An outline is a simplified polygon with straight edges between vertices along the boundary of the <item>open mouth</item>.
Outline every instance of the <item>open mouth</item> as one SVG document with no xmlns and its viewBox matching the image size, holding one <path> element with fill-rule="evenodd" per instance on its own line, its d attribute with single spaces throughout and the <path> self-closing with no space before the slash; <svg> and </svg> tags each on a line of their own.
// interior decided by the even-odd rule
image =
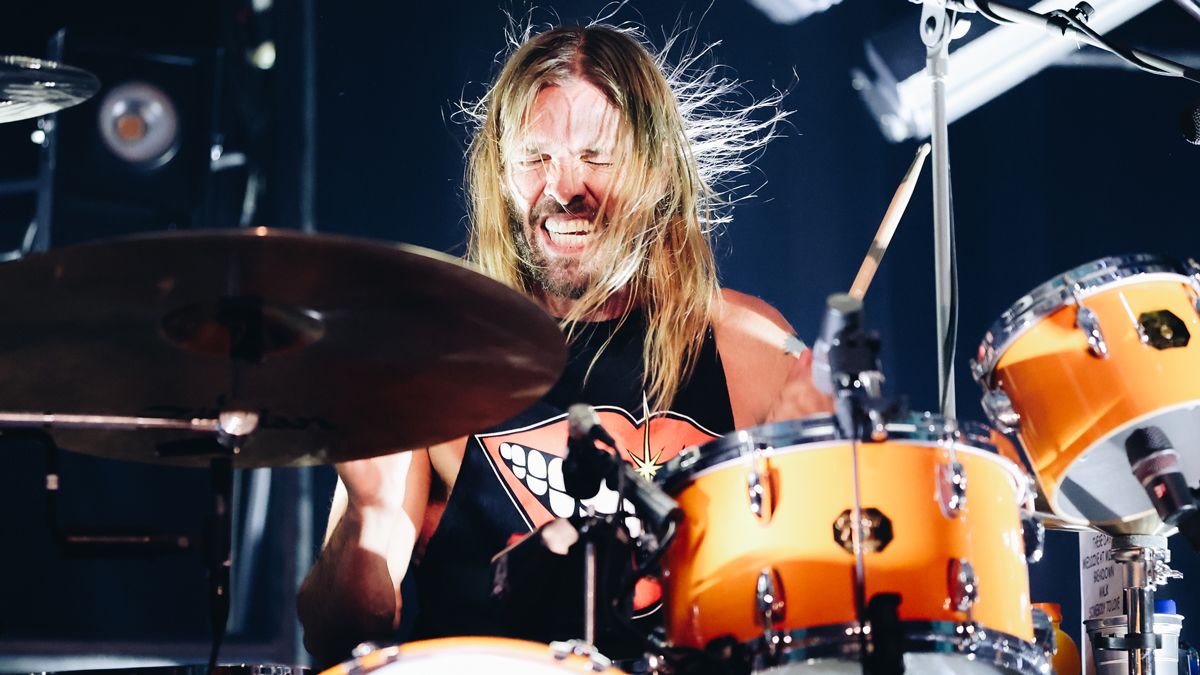
<svg viewBox="0 0 1200 675">
<path fill-rule="evenodd" d="M 546 238 L 553 248 L 569 251 L 579 250 L 587 246 L 595 234 L 595 223 L 590 219 L 573 216 L 569 218 L 559 217 L 550 217 L 543 222 L 542 229 L 545 233 Z"/>
<path fill-rule="evenodd" d="M 514 443 L 505 442 L 499 446 L 500 456 L 516 478 L 522 481 L 530 491 L 555 517 L 566 518 L 576 514 L 585 515 L 589 507 L 599 514 L 612 514 L 617 512 L 619 495 L 602 481 L 598 493 L 590 499 L 579 500 L 566 493 L 562 470 L 564 458 Z M 641 524 L 638 518 L 631 516 L 624 520 L 632 536 L 639 536 Z M 624 512 L 633 513 L 633 505 L 627 500 L 622 499 Z"/>
</svg>

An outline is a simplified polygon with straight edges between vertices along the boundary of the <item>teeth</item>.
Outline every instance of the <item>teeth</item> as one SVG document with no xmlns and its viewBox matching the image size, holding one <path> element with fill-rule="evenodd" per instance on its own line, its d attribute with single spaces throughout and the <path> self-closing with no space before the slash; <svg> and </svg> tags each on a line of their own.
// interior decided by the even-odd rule
<svg viewBox="0 0 1200 675">
<path fill-rule="evenodd" d="M 574 512 L 576 508 L 576 500 L 568 495 L 555 489 L 551 489 L 549 498 L 551 509 L 555 516 L 561 518 L 566 518 L 571 516 Z"/>
<path fill-rule="evenodd" d="M 550 487 L 556 490 L 565 492 L 565 485 L 562 473 L 563 458 L 555 457 L 548 463 L 548 478 Z"/>
<path fill-rule="evenodd" d="M 584 219 L 572 219 L 568 220 L 548 219 L 545 224 L 547 230 L 552 234 L 572 234 L 583 235 L 590 234 L 594 228 L 594 224 L 590 220 Z"/>
<path fill-rule="evenodd" d="M 509 458 L 513 465 L 512 468 L 514 475 L 519 479 L 524 479 L 526 475 L 526 467 L 525 450 L 522 446 L 514 444 L 510 444 L 510 456 Z M 501 447 L 501 455 L 504 456 L 503 444 Z"/>
<path fill-rule="evenodd" d="M 546 461 L 543 454 L 537 450 L 529 449 L 527 456 L 527 467 L 528 475 L 525 480 L 528 486 L 533 493 L 540 496 L 546 494 L 547 488 L 547 481 L 545 480 L 547 471 Z"/>
<path fill-rule="evenodd" d="M 499 449 L 501 457 L 508 461 L 515 477 L 525 482 L 530 491 L 539 496 L 548 495 L 550 511 L 557 517 L 566 518 L 575 513 L 586 515 L 589 506 L 598 514 L 615 514 L 620 500 L 624 512 L 631 513 L 635 511 L 633 505 L 628 499 L 620 499 L 617 493 L 609 488 L 606 481 L 601 481 L 598 493 L 590 499 L 578 501 L 566 493 L 562 472 L 563 458 L 545 454 L 537 450 L 510 443 L 502 443 Z M 627 516 L 624 521 L 632 536 L 640 536 L 642 529 L 641 520 L 635 516 Z"/>
</svg>

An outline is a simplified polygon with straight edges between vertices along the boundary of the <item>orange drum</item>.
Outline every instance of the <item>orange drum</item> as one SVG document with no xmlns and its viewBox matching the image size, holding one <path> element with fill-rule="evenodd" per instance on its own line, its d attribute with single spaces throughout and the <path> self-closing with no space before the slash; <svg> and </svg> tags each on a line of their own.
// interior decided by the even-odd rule
<svg viewBox="0 0 1200 675">
<path fill-rule="evenodd" d="M 367 651 L 356 658 L 328 669 L 320 675 L 444 675 L 448 673 L 486 673 L 498 675 L 566 675 L 570 673 L 612 675 L 623 675 L 622 671 L 613 668 L 607 658 L 597 655 L 590 656 L 579 653 L 572 643 L 553 643 L 549 645 L 506 638 L 476 637 L 453 637 L 414 642 Z"/>
<path fill-rule="evenodd" d="M 756 427 L 684 451 L 665 467 L 664 486 L 678 501 L 686 517 L 664 559 L 664 602 L 668 638 L 677 646 L 702 648 L 718 638 L 731 638 L 751 651 L 758 668 L 857 672 L 861 639 L 856 606 L 856 568 L 850 523 L 854 502 L 851 443 L 838 437 L 832 416 L 821 416 Z M 1021 507 L 1031 500 L 1031 482 L 1012 462 L 994 453 L 983 433 L 959 431 L 955 422 L 927 414 L 887 425 L 887 440 L 858 443 L 866 601 L 886 593 L 899 595 L 895 633 L 903 640 L 907 673 L 978 672 L 1040 673 L 1047 667 L 1046 653 L 1034 644 Z"/>
<path fill-rule="evenodd" d="M 1087 523 L 1119 533 L 1152 533 L 1162 526 L 1143 488 L 1133 475 L 1123 443 L 1136 428 L 1156 424 L 1176 443 L 1190 441 L 1200 424 L 1200 317 L 1197 313 L 1200 267 L 1190 260 L 1186 266 L 1161 257 L 1146 254 L 1102 259 L 1077 268 L 1039 286 L 1004 313 L 984 337 L 971 369 L 984 390 L 983 406 L 995 425 L 1018 435 L 1051 512 L 1069 524 Z M 1200 478 L 1200 452 L 1189 452 L 1182 444 L 1179 449 L 1186 478 L 1193 484 Z"/>
</svg>

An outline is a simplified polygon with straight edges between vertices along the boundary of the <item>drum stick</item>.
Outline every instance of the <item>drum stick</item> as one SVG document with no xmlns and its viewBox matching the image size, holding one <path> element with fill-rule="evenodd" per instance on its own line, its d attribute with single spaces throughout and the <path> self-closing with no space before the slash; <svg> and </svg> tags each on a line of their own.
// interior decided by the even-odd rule
<svg viewBox="0 0 1200 675">
<path fill-rule="evenodd" d="M 849 294 L 859 300 L 863 298 L 874 276 L 914 191 L 919 175 L 930 149 L 930 143 L 924 143 L 918 148 L 916 156 L 897 189 L 850 289 Z"/>
</svg>

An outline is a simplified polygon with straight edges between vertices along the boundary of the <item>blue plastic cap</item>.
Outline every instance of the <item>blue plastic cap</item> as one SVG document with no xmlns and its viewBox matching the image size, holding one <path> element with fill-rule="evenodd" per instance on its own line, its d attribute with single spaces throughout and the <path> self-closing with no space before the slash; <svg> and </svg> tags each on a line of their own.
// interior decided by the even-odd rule
<svg viewBox="0 0 1200 675">
<path fill-rule="evenodd" d="M 1177 607 L 1176 602 L 1172 599 L 1157 599 L 1155 602 L 1155 613 L 1173 614 L 1177 614 Z"/>
</svg>

